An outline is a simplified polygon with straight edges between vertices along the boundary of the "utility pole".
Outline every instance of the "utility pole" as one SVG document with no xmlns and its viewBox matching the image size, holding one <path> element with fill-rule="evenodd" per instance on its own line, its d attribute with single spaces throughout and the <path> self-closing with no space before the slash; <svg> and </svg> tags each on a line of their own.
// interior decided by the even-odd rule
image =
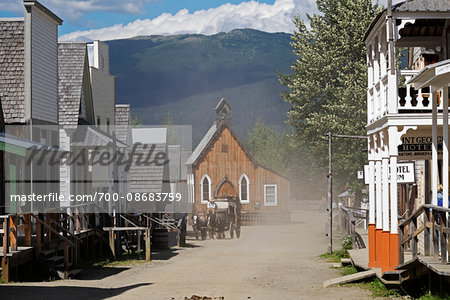
<svg viewBox="0 0 450 300">
<path fill-rule="evenodd" d="M 332 255 L 332 207 L 332 155 L 332 136 L 331 132 L 328 133 L 329 153 L 329 161 L 328 182 L 328 228 L 327 232 L 328 238 L 328 253 Z"/>
<path fill-rule="evenodd" d="M 328 226 L 327 230 L 328 242 L 328 253 L 332 255 L 332 220 L 333 216 L 332 209 L 333 211 L 332 188 L 332 138 L 334 137 L 338 138 L 361 139 L 367 139 L 367 136 L 361 136 L 345 135 L 333 134 L 329 131 L 327 135 L 328 136 L 329 152 L 328 150 L 329 159 L 328 182 L 328 209 L 327 207 L 328 215 Z"/>
</svg>

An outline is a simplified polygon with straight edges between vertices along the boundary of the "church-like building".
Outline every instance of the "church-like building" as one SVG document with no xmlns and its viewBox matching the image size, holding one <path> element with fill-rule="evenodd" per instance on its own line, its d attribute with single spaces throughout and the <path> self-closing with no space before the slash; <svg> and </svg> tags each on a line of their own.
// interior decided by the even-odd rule
<svg viewBox="0 0 450 300">
<path fill-rule="evenodd" d="M 290 180 L 257 162 L 241 142 L 231 128 L 230 124 L 231 114 L 231 107 L 225 99 L 221 99 L 216 108 L 216 120 L 186 162 L 188 170 L 188 179 L 189 199 L 193 204 L 193 212 L 205 211 L 209 199 L 223 199 L 227 196 L 236 196 L 240 199 L 243 213 L 259 212 L 264 213 L 279 213 L 286 210 L 290 196 Z"/>
</svg>

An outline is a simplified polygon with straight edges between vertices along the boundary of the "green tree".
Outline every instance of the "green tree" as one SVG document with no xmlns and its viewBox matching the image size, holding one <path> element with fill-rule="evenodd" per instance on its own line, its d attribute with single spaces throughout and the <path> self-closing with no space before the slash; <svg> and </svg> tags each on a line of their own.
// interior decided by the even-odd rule
<svg viewBox="0 0 450 300">
<path fill-rule="evenodd" d="M 293 73 L 280 76 L 280 81 L 289 89 L 282 96 L 286 102 L 292 104 L 292 108 L 288 113 L 288 123 L 295 129 L 292 137 L 303 160 L 303 167 L 320 170 L 322 176 L 326 173 L 328 162 L 328 142 L 325 136 L 328 132 L 351 135 L 365 135 L 366 113 L 366 48 L 363 40 L 364 32 L 379 10 L 378 5 L 372 5 L 371 0 L 316 0 L 319 13 L 308 17 L 310 24 L 309 29 L 298 15 L 294 20 L 296 28 L 291 43 L 296 60 L 292 67 Z M 356 180 L 356 171 L 362 168 L 366 157 L 361 152 L 366 146 L 365 140 L 333 139 L 334 176 L 335 184 L 340 189 L 349 184 L 362 186 Z"/>
<path fill-rule="evenodd" d="M 143 125 L 141 120 L 140 120 L 138 116 L 134 117 L 136 118 L 131 118 L 131 123 L 132 127 L 137 128 L 142 127 L 142 125 Z"/>
<path fill-rule="evenodd" d="M 287 163 L 286 165 L 289 149 L 288 136 L 284 133 L 280 133 L 266 126 L 263 120 L 260 117 L 256 122 L 252 130 L 248 132 L 248 140 L 249 148 L 252 153 L 254 158 L 260 163 L 272 169 L 280 172 L 286 175 L 287 171 Z"/>
</svg>

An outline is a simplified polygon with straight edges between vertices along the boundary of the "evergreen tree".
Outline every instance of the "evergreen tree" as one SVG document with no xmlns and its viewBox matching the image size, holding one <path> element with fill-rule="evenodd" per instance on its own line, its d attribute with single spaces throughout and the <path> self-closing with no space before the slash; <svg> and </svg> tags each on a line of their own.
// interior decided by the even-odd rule
<svg viewBox="0 0 450 300">
<path fill-rule="evenodd" d="M 319 13 L 308 17 L 310 24 L 309 28 L 297 15 L 294 20 L 295 26 L 292 45 L 296 60 L 292 66 L 293 74 L 280 75 L 280 80 L 289 90 L 283 94 L 284 100 L 292 105 L 292 109 L 288 112 L 288 122 L 294 129 L 293 139 L 296 143 L 298 151 L 303 157 L 303 167 L 319 170 L 322 177 L 326 173 L 328 164 L 328 141 L 325 135 L 329 132 L 337 134 L 358 135 L 365 135 L 366 115 L 366 86 L 367 82 L 366 49 L 363 39 L 365 31 L 379 10 L 378 5 L 372 5 L 371 0 L 316 0 Z M 359 185 L 356 180 L 356 171 L 362 169 L 366 155 L 361 152 L 367 145 L 366 140 L 333 139 L 334 179 L 340 190 L 349 183 Z"/>
</svg>

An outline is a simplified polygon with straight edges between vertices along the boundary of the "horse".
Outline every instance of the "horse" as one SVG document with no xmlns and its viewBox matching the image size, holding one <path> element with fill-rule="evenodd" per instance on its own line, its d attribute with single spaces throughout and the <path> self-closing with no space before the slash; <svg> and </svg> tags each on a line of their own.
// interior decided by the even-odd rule
<svg viewBox="0 0 450 300">
<path fill-rule="evenodd" d="M 199 238 L 198 234 L 200 231 L 201 235 L 201 239 L 204 240 L 206 239 L 207 227 L 207 221 L 206 217 L 202 214 L 194 214 L 192 218 L 192 227 L 197 241 Z"/>
<path fill-rule="evenodd" d="M 219 213 L 215 212 L 211 214 L 210 213 L 208 220 L 208 227 L 210 234 L 210 236 L 213 240 L 215 236 L 215 232 L 217 234 L 218 239 L 225 238 L 225 231 L 227 227 L 227 221 L 228 223 L 227 217 L 225 213 Z"/>
</svg>

